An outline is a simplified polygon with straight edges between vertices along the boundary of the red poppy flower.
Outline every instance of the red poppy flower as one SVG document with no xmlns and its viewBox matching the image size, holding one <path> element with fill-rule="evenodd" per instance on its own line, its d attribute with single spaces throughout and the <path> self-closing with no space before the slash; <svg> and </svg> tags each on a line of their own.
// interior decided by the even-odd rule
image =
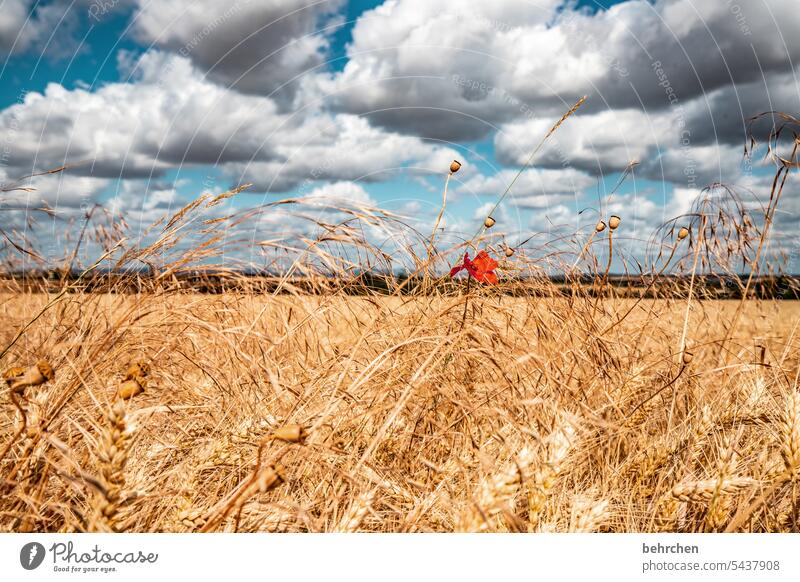
<svg viewBox="0 0 800 582">
<path fill-rule="evenodd" d="M 480 282 L 492 284 L 498 284 L 498 280 L 497 276 L 494 272 L 498 265 L 497 261 L 491 258 L 486 251 L 482 250 L 475 256 L 474 260 L 470 260 L 468 253 L 465 253 L 463 261 L 461 264 L 455 266 L 450 272 L 450 276 L 452 277 L 462 270 L 466 269 L 469 276 Z"/>
</svg>

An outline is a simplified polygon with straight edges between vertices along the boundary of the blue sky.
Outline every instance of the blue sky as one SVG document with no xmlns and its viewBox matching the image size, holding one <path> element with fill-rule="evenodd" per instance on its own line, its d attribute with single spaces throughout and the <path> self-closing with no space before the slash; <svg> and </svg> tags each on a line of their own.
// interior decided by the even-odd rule
<svg viewBox="0 0 800 582">
<path fill-rule="evenodd" d="M 545 146 L 499 210 L 507 242 L 520 241 L 538 227 L 554 236 L 564 228 L 585 229 L 611 212 L 625 210 L 630 217 L 628 256 L 641 259 L 641 246 L 662 222 L 687 210 L 706 184 L 722 181 L 763 189 L 770 169 L 740 164 L 744 135 L 735 122 L 764 109 L 796 108 L 798 94 L 791 47 L 774 39 L 791 38 L 799 19 L 782 0 L 767 1 L 778 20 L 767 20 L 756 10 L 731 11 L 684 0 L 564 3 L 557 0 L 503 0 L 489 6 L 468 0 L 444 3 L 403 0 L 312 3 L 296 0 L 297 9 L 278 12 L 262 3 L 229 4 L 166 0 L 157 7 L 144 0 L 121 0 L 100 16 L 97 2 L 2 0 L 0 7 L 0 124 L 7 136 L 0 177 L 5 181 L 61 163 L 91 162 L 55 181 L 39 181 L 35 201 L 54 207 L 66 217 L 91 203 L 136 213 L 142 223 L 177 208 L 205 190 L 217 192 L 251 181 L 251 192 L 228 201 L 231 211 L 300 194 L 353 199 L 410 215 L 424 231 L 438 212 L 447 159 L 455 156 L 466 165 L 452 180 L 443 236 L 457 240 L 473 230 L 552 123 L 582 94 L 588 102 Z M 53 225 L 36 234 L 42 246 L 56 253 L 63 246 Z M 631 161 L 639 162 L 632 176 L 609 198 L 623 170 Z"/>
</svg>

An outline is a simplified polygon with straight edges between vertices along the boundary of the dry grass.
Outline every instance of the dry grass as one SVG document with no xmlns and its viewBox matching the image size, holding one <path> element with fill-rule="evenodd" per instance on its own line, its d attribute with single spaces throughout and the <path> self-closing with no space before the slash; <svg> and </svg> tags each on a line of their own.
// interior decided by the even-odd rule
<svg viewBox="0 0 800 582">
<path fill-rule="evenodd" d="M 596 332 L 632 306 L 632 300 L 517 299 L 482 290 L 469 295 L 426 299 L 171 294 L 120 295 L 74 294 L 38 320 L 14 348 L 14 360 L 44 357 L 57 369 L 55 380 L 26 392 L 27 431 L 2 463 L 6 481 L 0 521 L 4 530 L 232 531 L 606 531 L 797 531 L 800 400 L 793 381 L 798 369 L 796 327 L 800 308 L 796 303 L 745 303 L 742 331 L 728 346 L 736 363 L 718 366 L 716 345 L 738 304 L 713 300 L 697 306 L 690 314 L 694 359 L 684 372 L 677 360 L 684 302 L 642 301 L 621 324 L 601 336 Z M 3 296 L 4 343 L 48 302 L 46 296 L 16 294 Z M 128 401 L 116 398 L 129 361 L 145 358 L 152 368 L 146 390 Z M 12 435 L 21 416 L 7 405 L 2 416 L 2 433 Z M 756 343 L 767 346 L 767 365 L 759 365 Z M 576 301 L 592 316 L 592 330 Z"/>
</svg>

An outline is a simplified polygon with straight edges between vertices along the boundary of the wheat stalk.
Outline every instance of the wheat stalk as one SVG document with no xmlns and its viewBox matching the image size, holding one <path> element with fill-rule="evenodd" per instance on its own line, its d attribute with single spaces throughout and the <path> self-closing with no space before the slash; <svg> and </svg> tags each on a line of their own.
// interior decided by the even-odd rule
<svg viewBox="0 0 800 582">
<path fill-rule="evenodd" d="M 125 405 L 121 399 L 115 402 L 109 410 L 106 416 L 107 424 L 104 429 L 100 442 L 100 448 L 98 455 L 102 487 L 98 493 L 94 517 L 90 526 L 91 531 L 122 531 L 119 527 L 119 513 L 126 483 L 125 474 L 133 428 L 127 421 Z"/>
<path fill-rule="evenodd" d="M 780 451 L 786 475 L 791 478 L 797 477 L 800 466 L 800 391 L 793 388 L 786 398 L 785 406 L 781 422 L 782 439 Z"/>
</svg>

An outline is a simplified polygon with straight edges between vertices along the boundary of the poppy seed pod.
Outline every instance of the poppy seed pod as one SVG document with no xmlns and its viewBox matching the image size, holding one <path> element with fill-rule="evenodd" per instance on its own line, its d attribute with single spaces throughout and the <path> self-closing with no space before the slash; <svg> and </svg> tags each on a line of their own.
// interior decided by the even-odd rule
<svg viewBox="0 0 800 582">
<path fill-rule="evenodd" d="M 124 400 L 128 400 L 144 392 L 146 383 L 144 379 L 140 376 L 137 376 L 132 378 L 127 379 L 121 383 L 117 391 L 117 396 Z"/>
<path fill-rule="evenodd" d="M 677 237 L 680 241 L 681 240 L 685 239 L 689 234 L 689 230 L 685 227 L 681 227 L 678 233 Z"/>
<path fill-rule="evenodd" d="M 612 215 L 609 219 L 609 226 L 611 230 L 616 230 L 619 226 L 621 222 L 621 218 L 620 217 L 616 215 Z"/>
<path fill-rule="evenodd" d="M 276 464 L 263 469 L 256 478 L 256 485 L 259 492 L 263 493 L 285 482 L 286 478 L 284 469 L 280 464 Z"/>
<path fill-rule="evenodd" d="M 505 252 L 506 257 L 510 258 L 511 257 L 514 255 L 515 251 L 510 247 L 506 247 Z"/>
<path fill-rule="evenodd" d="M 687 350 L 684 350 L 682 357 L 682 361 L 684 365 L 688 365 L 693 359 L 693 354 Z"/>
<path fill-rule="evenodd" d="M 26 373 L 24 368 L 17 366 L 13 366 L 15 367 L 10 368 L 3 373 L 3 378 L 9 386 L 17 379 Z"/>
<path fill-rule="evenodd" d="M 455 160 L 454 159 L 450 165 L 450 171 L 451 173 L 455 173 L 460 169 L 461 165 L 460 161 Z"/>
<path fill-rule="evenodd" d="M 295 424 L 286 425 L 276 430 L 273 434 L 273 438 L 293 443 L 301 441 L 306 435 L 306 431 L 302 426 Z"/>
<path fill-rule="evenodd" d="M 126 371 L 125 380 L 127 380 L 139 377 L 143 378 L 148 376 L 150 372 L 150 365 L 143 361 L 136 361 L 129 364 Z"/>
<path fill-rule="evenodd" d="M 16 393 L 22 393 L 26 387 L 38 386 L 54 379 L 55 375 L 53 370 L 49 363 L 41 359 L 36 365 L 31 367 L 22 374 L 9 382 L 10 389 Z"/>
<path fill-rule="evenodd" d="M 491 228 L 492 227 L 496 224 L 496 220 L 492 217 L 491 216 L 487 216 L 484 222 L 484 226 L 487 228 Z"/>
<path fill-rule="evenodd" d="M 601 220 L 596 225 L 595 229 L 597 233 L 603 232 L 604 231 L 606 227 L 606 223 L 605 222 Z"/>
</svg>

